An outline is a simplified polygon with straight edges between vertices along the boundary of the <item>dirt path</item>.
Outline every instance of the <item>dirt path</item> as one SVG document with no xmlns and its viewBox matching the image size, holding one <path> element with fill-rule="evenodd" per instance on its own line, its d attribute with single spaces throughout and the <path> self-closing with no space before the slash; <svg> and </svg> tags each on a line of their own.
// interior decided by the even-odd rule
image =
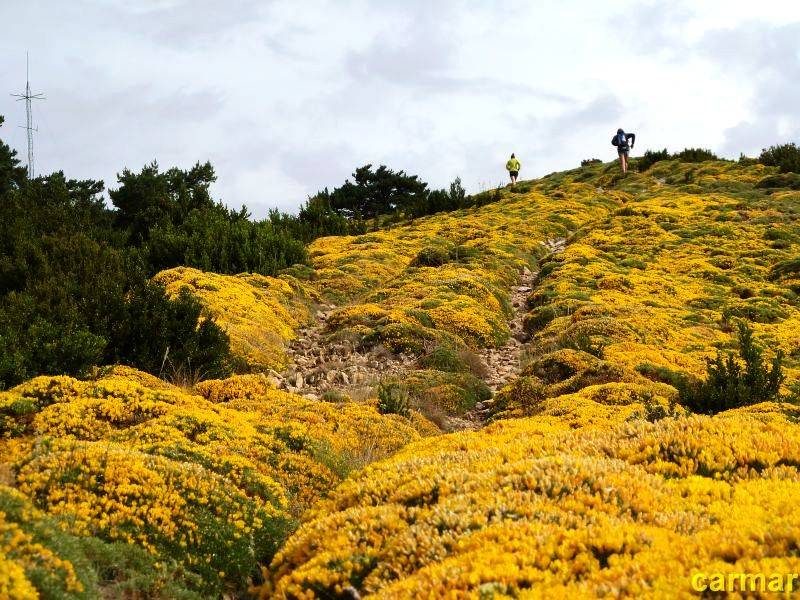
<svg viewBox="0 0 800 600">
<path fill-rule="evenodd" d="M 331 342 L 326 340 L 325 330 L 327 318 L 337 307 L 330 305 L 321 305 L 316 315 L 316 322 L 298 332 L 298 337 L 287 346 L 286 351 L 291 365 L 282 373 L 270 372 L 279 388 L 311 398 L 318 398 L 326 392 L 342 392 L 357 400 L 366 399 L 381 379 L 400 375 L 414 368 L 415 358 L 407 355 L 394 355 L 379 348 L 364 352 L 357 350 L 354 344 L 346 341 Z M 536 274 L 527 269 L 523 272 L 520 284 L 511 290 L 510 301 L 514 312 L 509 322 L 511 334 L 507 343 L 498 348 L 484 348 L 477 353 L 486 367 L 487 374 L 485 380 L 494 394 L 519 374 L 524 339 L 523 320 L 527 310 L 526 299 L 532 289 Z M 481 413 L 492 404 L 490 399 L 465 418 L 449 418 L 452 429 L 478 428 L 482 422 Z M 563 237 L 540 242 L 552 254 L 562 253 L 568 241 Z"/>
<path fill-rule="evenodd" d="M 355 400 L 365 399 L 382 378 L 397 375 L 413 367 L 414 358 L 406 355 L 394 355 L 379 348 L 364 352 L 359 351 L 353 343 L 346 341 L 327 341 L 325 331 L 327 318 L 337 307 L 330 305 L 322 305 L 317 313 L 317 323 L 298 331 L 298 337 L 285 349 L 291 363 L 283 373 L 271 373 L 277 380 L 279 388 L 311 398 L 317 398 L 326 392 L 335 391 L 346 393 Z"/>
<path fill-rule="evenodd" d="M 510 300 L 514 313 L 509 322 L 511 334 L 507 343 L 498 348 L 484 348 L 478 353 L 481 359 L 487 367 L 488 373 L 485 380 L 494 394 L 518 375 L 521 369 L 521 360 L 524 349 L 524 341 L 527 336 L 523 327 L 523 321 L 527 311 L 526 299 L 532 290 L 537 273 L 533 273 L 526 269 L 518 286 L 512 289 Z M 564 251 L 567 242 L 566 238 L 554 238 L 540 243 L 548 250 L 549 254 L 559 254 Z M 475 410 L 469 416 L 471 421 L 483 421 L 482 414 L 493 404 L 493 398 L 478 405 Z"/>
</svg>

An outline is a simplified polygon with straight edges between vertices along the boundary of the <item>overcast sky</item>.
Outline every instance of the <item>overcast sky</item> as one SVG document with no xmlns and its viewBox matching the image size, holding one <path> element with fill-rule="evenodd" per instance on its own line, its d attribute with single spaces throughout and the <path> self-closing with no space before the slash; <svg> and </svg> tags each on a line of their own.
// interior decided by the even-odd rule
<svg viewBox="0 0 800 600">
<path fill-rule="evenodd" d="M 235 207 L 245 204 L 259 217 L 271 207 L 292 211 L 318 189 L 340 185 L 357 166 L 372 162 L 419 175 L 433 187 L 443 187 L 459 175 L 470 193 L 505 182 L 504 162 L 513 150 L 522 161 L 522 179 L 576 166 L 585 157 L 616 158 L 609 140 L 619 126 L 638 134 L 634 155 L 648 148 L 702 146 L 732 157 L 800 137 L 800 2 L 722 0 L 641 2 L 580 0 L 491 2 L 432 0 L 379 1 L 139 0 L 0 0 L 0 113 L 7 118 L 0 136 L 25 156 L 24 107 L 7 94 L 25 89 L 25 50 L 30 50 L 32 90 L 46 92 L 47 101 L 35 103 L 37 173 L 63 169 L 68 177 L 103 179 L 112 189 L 122 168 L 138 169 L 155 158 L 163 168 L 210 160 L 218 171 L 214 196 Z"/>
</svg>

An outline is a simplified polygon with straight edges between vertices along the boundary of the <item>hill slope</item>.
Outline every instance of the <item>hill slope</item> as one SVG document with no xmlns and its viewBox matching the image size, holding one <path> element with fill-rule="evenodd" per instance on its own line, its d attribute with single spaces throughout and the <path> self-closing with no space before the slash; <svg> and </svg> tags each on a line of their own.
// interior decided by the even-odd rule
<svg viewBox="0 0 800 600">
<path fill-rule="evenodd" d="M 800 197 L 760 164 L 664 162 L 645 173 L 619 177 L 615 165 L 593 165 L 485 195 L 479 208 L 438 215 L 360 236 L 323 238 L 310 245 L 311 267 L 293 268 L 279 278 L 223 276 L 179 268 L 157 275 L 173 293 L 186 284 L 229 331 L 239 355 L 254 370 L 273 369 L 270 376 L 244 375 L 182 389 L 127 368 L 104 370 L 88 381 L 42 376 L 0 395 L 0 566 L 0 596 L 92 597 L 98 588 L 113 595 L 132 587 L 152 596 L 211 596 L 253 588 L 264 597 L 414 596 L 461 592 L 465 597 L 648 596 L 688 594 L 693 572 L 797 572 L 800 523 L 792 504 L 800 490 L 800 433 L 795 406 L 772 401 L 708 416 L 689 415 L 678 402 L 677 377 L 703 377 L 706 357 L 736 347 L 736 324 L 746 322 L 769 360 L 780 350 L 785 357 L 784 398 L 800 377 Z M 519 374 L 491 399 L 479 353 L 508 343 L 510 319 L 522 309 L 526 332 Z M 362 402 L 351 377 L 327 376 L 381 358 L 359 387 L 369 391 L 386 367 L 412 406 L 380 406 L 372 390 Z M 513 306 L 510 292 L 525 272 L 535 274 L 525 306 Z M 447 426 L 481 429 L 445 435 L 411 407 Z M 565 251 L 552 255 L 542 243 L 567 238 Z M 126 547 L 142 553 L 135 564 L 122 561 Z M 108 557 L 101 570 L 91 556 Z M 338 390 L 322 401 L 316 392 Z"/>
</svg>

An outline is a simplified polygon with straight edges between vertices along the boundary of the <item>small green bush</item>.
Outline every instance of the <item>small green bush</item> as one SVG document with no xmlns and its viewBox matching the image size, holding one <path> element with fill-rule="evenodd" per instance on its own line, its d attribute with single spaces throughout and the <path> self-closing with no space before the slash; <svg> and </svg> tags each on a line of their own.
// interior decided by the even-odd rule
<svg viewBox="0 0 800 600">
<path fill-rule="evenodd" d="M 601 341 L 595 342 L 590 334 L 583 332 L 579 332 L 572 336 L 562 336 L 558 341 L 558 347 L 561 348 L 582 351 L 601 359 L 604 357 L 604 350 L 605 344 Z"/>
<path fill-rule="evenodd" d="M 603 161 L 599 159 L 595 158 L 591 158 L 589 159 L 585 159 L 581 161 L 581 167 L 591 166 L 594 165 L 598 164 L 602 164 Z"/>
<path fill-rule="evenodd" d="M 779 188 L 787 188 L 793 190 L 800 190 L 800 175 L 793 173 L 780 173 L 782 174 L 770 175 L 765 177 L 758 181 L 755 185 L 756 188 L 769 190 Z"/>
<path fill-rule="evenodd" d="M 782 366 L 783 354 L 778 351 L 769 368 L 765 365 L 761 349 L 754 342 L 752 336 L 753 332 L 746 324 L 740 323 L 738 329 L 739 359 L 729 352 L 725 358 L 719 351 L 715 359 L 708 360 L 706 380 L 699 381 L 686 381 L 679 384 L 680 403 L 694 412 L 711 415 L 726 410 L 777 399 L 784 377 Z"/>
<path fill-rule="evenodd" d="M 381 414 L 395 414 L 406 417 L 410 416 L 410 405 L 409 394 L 407 390 L 402 384 L 395 382 L 390 382 L 386 383 L 380 382 L 378 390 L 378 409 Z"/>
<path fill-rule="evenodd" d="M 451 256 L 448 248 L 441 245 L 429 245 L 422 248 L 412 262 L 412 266 L 438 267 L 450 262 Z"/>
<path fill-rule="evenodd" d="M 350 397 L 346 394 L 338 390 L 328 390 L 321 394 L 320 400 L 333 403 L 342 403 L 350 401 Z"/>
<path fill-rule="evenodd" d="M 467 372 L 469 368 L 465 365 L 460 356 L 457 348 L 450 346 L 437 346 L 432 350 L 419 359 L 419 363 L 422 368 L 431 369 L 448 372 Z"/>
</svg>

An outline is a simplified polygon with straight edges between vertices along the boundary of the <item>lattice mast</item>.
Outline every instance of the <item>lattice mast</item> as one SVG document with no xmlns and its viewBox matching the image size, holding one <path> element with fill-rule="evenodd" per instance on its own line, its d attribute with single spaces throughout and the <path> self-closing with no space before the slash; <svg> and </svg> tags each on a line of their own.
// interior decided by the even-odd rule
<svg viewBox="0 0 800 600">
<path fill-rule="evenodd" d="M 32 101 L 45 99 L 44 94 L 33 94 L 30 87 L 29 68 L 29 58 L 26 52 L 26 88 L 24 94 L 10 94 L 18 99 L 18 101 L 25 100 L 26 108 L 26 125 L 21 127 L 26 129 L 27 135 L 28 167 L 28 178 L 32 180 L 35 176 L 34 167 L 34 149 L 33 132 L 39 130 L 33 126 L 32 105 Z"/>
</svg>

